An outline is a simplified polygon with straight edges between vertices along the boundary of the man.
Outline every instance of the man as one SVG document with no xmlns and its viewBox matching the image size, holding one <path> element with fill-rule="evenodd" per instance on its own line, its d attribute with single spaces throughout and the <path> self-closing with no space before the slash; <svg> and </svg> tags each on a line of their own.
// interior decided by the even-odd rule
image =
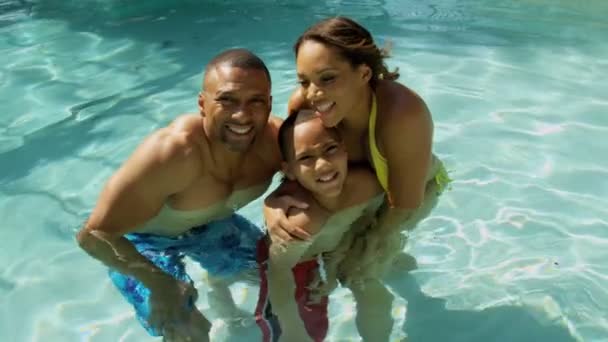
<svg viewBox="0 0 608 342">
<path fill-rule="evenodd" d="M 236 210 L 263 194 L 281 163 L 276 139 L 281 120 L 271 116 L 271 82 L 269 72 L 262 60 L 245 49 L 232 49 L 219 54 L 206 67 L 202 90 L 198 99 L 200 115 L 183 115 L 174 120 L 170 125 L 150 134 L 106 184 L 91 215 L 77 236 L 80 246 L 89 254 L 109 267 L 112 281 L 135 308 L 139 320 L 152 336 L 164 336 L 165 340 L 180 340 L 207 341 L 210 322 L 195 308 L 196 292 L 181 260 L 186 255 L 198 262 L 213 276 L 231 276 L 256 267 L 256 244 L 264 234 L 261 229 L 235 214 Z"/>
</svg>

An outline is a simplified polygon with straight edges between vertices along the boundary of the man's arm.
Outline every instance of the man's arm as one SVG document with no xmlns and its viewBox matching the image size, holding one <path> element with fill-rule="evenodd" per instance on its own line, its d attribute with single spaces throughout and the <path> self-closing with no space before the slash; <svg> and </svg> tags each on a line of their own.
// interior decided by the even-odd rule
<svg viewBox="0 0 608 342">
<path fill-rule="evenodd" d="M 144 141 L 106 184 L 92 213 L 85 225 L 77 234 L 78 244 L 91 256 L 121 273 L 133 276 L 151 290 L 150 302 L 151 310 L 148 320 L 151 325 L 162 331 L 165 322 L 189 322 L 190 311 L 185 309 L 188 300 L 196 297 L 196 291 L 191 284 L 178 281 L 165 273 L 137 251 L 133 245 L 123 235 L 130 232 L 157 214 L 168 197 L 186 187 L 201 172 L 200 151 L 185 132 L 173 132 L 171 127 L 159 131 Z"/>
<path fill-rule="evenodd" d="M 269 117 L 265 130 L 264 139 L 264 145 L 259 154 L 264 161 L 267 168 L 276 172 L 280 170 L 282 161 L 279 144 L 278 143 L 278 133 L 283 120 L 283 119 L 271 114 Z"/>
<path fill-rule="evenodd" d="M 156 215 L 163 205 L 168 196 L 185 188 L 193 178 L 200 166 L 194 162 L 193 154 L 200 153 L 195 149 L 188 147 L 187 137 L 168 131 L 172 128 L 167 128 L 152 135 L 143 142 L 117 172 L 113 175 L 105 186 L 91 215 L 76 237 L 80 245 L 88 254 L 126 275 L 132 275 L 146 283 L 149 277 L 160 274 L 160 270 L 140 255 L 123 236 Z"/>
</svg>

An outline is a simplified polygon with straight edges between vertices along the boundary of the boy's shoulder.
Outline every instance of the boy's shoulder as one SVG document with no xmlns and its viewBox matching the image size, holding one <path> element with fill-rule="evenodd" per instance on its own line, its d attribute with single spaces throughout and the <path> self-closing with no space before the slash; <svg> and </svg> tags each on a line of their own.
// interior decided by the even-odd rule
<svg viewBox="0 0 608 342">
<path fill-rule="evenodd" d="M 356 166 L 349 169 L 342 194 L 344 206 L 349 207 L 365 203 L 383 193 L 383 190 L 376 177 L 375 173 L 370 168 L 361 166 Z"/>
</svg>

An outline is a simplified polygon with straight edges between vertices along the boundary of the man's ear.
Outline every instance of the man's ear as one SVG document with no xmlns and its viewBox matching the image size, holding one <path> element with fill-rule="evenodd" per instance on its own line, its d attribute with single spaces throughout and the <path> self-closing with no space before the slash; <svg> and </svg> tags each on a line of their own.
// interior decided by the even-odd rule
<svg viewBox="0 0 608 342">
<path fill-rule="evenodd" d="M 272 96 L 273 95 L 269 96 L 269 113 L 272 113 L 272 108 L 273 98 Z"/>
<path fill-rule="evenodd" d="M 205 103 L 204 94 L 203 92 L 199 92 L 198 98 L 199 112 L 202 116 L 205 116 L 205 108 L 204 110 Z"/>
<path fill-rule="evenodd" d="M 295 181 L 295 176 L 291 170 L 288 163 L 284 161 L 281 164 L 281 170 L 287 179 L 292 180 L 290 181 Z"/>
</svg>

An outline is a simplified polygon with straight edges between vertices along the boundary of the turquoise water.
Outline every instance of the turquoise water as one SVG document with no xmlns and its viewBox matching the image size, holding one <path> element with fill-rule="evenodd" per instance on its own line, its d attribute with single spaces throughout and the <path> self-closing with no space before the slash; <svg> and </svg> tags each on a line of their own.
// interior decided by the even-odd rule
<svg viewBox="0 0 608 342">
<path fill-rule="evenodd" d="M 202 69 L 210 57 L 222 49 L 235 46 L 251 48 L 267 62 L 273 78 L 274 112 L 284 114 L 288 95 L 296 84 L 291 46 L 298 34 L 317 19 L 338 13 L 354 17 L 369 28 L 380 42 L 393 41 L 393 57 L 388 64 L 401 69 L 402 81 L 424 96 L 435 119 L 435 149 L 448 165 L 455 181 L 430 217 L 415 230 L 406 249 L 417 258 L 420 267 L 409 275 L 394 273 L 387 282 L 394 293 L 395 340 L 407 335 L 414 341 L 608 341 L 608 138 L 608 18 L 608 3 L 602 0 L 573 1 L 545 0 L 497 1 L 481 0 L 387 1 L 176 1 L 171 5 L 162 1 L 0 1 L 0 216 L 2 220 L 0 258 L 0 341 L 150 341 L 130 309 L 110 283 L 102 266 L 77 249 L 73 236 L 94 204 L 102 185 L 144 136 L 181 113 L 195 111 Z M 358 337 L 353 322 L 354 304 L 348 290 L 338 289 L 332 296 L 330 341 L 344 341 Z M 214 322 L 214 340 L 252 341 L 257 331 L 256 327 L 229 328 L 221 321 Z M 238 284 L 231 288 L 242 310 L 252 311 L 258 289 Z M 245 215 L 261 223 L 259 200 L 244 209 Z M 205 287 L 200 287 L 199 307 L 212 318 L 214 311 L 205 300 Z M 199 287 L 205 273 L 189 264 Z"/>
</svg>

